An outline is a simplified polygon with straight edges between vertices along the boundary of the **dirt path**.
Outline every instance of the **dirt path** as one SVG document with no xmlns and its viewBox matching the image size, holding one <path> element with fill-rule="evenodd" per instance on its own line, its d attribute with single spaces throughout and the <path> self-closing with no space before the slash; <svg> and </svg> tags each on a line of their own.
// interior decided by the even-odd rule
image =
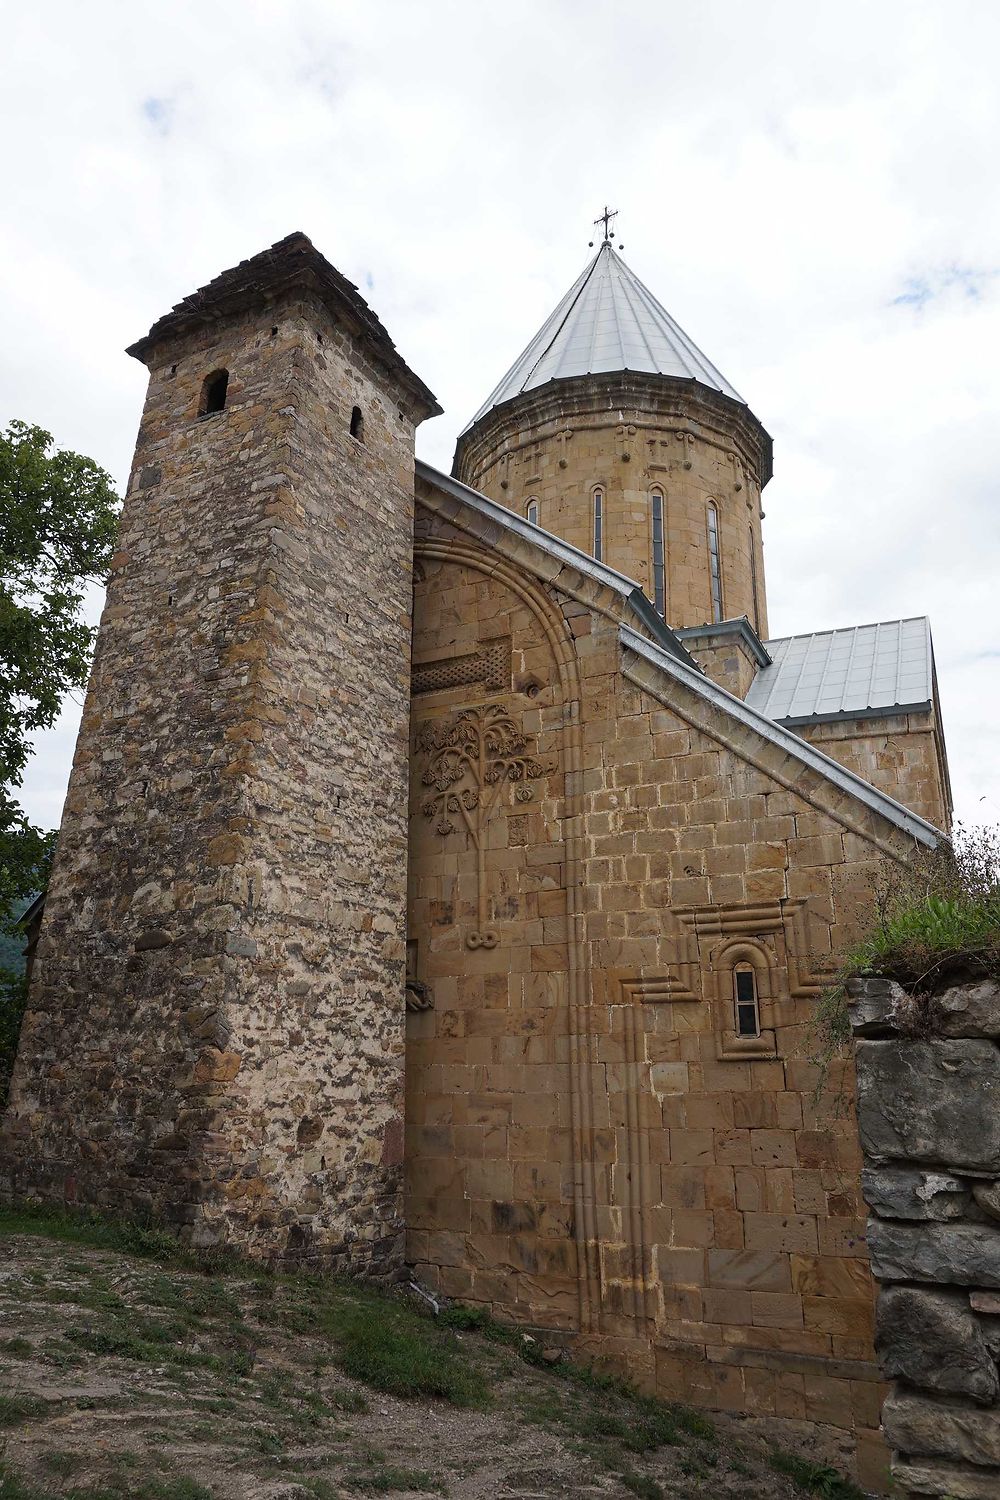
<svg viewBox="0 0 1000 1500">
<path fill-rule="evenodd" d="M 457 1500 L 544 1500 L 556 1496 L 681 1500 L 711 1494 L 719 1500 L 788 1500 L 804 1491 L 771 1467 L 769 1449 L 735 1422 L 664 1411 L 622 1393 L 526 1363 L 511 1345 L 467 1330 L 444 1331 L 410 1309 L 353 1289 L 299 1279 L 201 1274 L 122 1254 L 21 1233 L 0 1236 L 0 1496 L 5 1500 L 121 1500 L 345 1500 L 358 1495 L 392 1494 L 399 1500 L 435 1493 Z M 445 1397 L 404 1399 L 393 1390 L 439 1383 Z"/>
</svg>

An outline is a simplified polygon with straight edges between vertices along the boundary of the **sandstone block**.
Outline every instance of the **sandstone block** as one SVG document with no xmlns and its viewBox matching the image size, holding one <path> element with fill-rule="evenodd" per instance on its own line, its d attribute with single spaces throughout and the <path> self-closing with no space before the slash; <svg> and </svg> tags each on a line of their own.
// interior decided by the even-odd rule
<svg viewBox="0 0 1000 1500">
<path fill-rule="evenodd" d="M 886 1439 L 893 1448 L 910 1456 L 943 1457 L 974 1465 L 1000 1467 L 1000 1417 L 995 1410 L 987 1410 L 955 1400 L 939 1400 L 895 1389 L 883 1404 L 882 1421 Z M 997 1481 L 1000 1493 L 1000 1474 Z"/>
<path fill-rule="evenodd" d="M 938 1164 L 961 1170 L 1000 1174 L 1000 1049 L 985 1040 L 955 1040 L 942 1042 L 861 1040 L 857 1046 L 857 1107 L 861 1141 L 866 1154 L 876 1159 L 901 1158 L 919 1163 Z"/>
<path fill-rule="evenodd" d="M 992 1404 L 1000 1393 L 1000 1379 L 975 1317 L 970 1312 L 967 1298 L 959 1293 L 940 1292 L 914 1287 L 891 1287 L 882 1289 L 878 1297 L 876 1346 L 885 1374 L 921 1388 L 946 1394 L 967 1396 L 984 1405 Z"/>
<path fill-rule="evenodd" d="M 907 1220 L 948 1220 L 962 1217 L 970 1199 L 968 1184 L 948 1174 L 886 1167 L 862 1171 L 862 1191 L 867 1204 L 882 1217 Z"/>
<path fill-rule="evenodd" d="M 937 1224 L 915 1225 L 872 1218 L 869 1222 L 868 1243 L 873 1273 L 882 1281 L 912 1280 L 965 1286 L 1000 1287 L 1000 1229 L 991 1226 L 967 1224 Z"/>
</svg>

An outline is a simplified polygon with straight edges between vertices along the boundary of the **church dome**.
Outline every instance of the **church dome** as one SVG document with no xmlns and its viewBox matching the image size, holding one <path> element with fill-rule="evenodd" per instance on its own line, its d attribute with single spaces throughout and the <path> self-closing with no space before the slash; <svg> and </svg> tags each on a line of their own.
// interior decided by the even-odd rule
<svg viewBox="0 0 1000 1500">
<path fill-rule="evenodd" d="M 492 410 L 553 380 L 628 371 L 694 381 L 744 406 L 743 398 L 701 351 L 621 258 L 607 239 L 463 431 L 467 433 Z"/>
</svg>

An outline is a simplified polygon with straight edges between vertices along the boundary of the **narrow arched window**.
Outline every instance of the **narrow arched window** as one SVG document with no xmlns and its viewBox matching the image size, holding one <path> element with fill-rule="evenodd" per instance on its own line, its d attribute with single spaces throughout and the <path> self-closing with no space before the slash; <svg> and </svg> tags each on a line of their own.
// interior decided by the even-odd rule
<svg viewBox="0 0 1000 1500">
<path fill-rule="evenodd" d="M 362 411 L 359 406 L 353 406 L 350 424 L 350 435 L 360 443 L 364 444 L 364 423 Z"/>
<path fill-rule="evenodd" d="M 709 501 L 707 507 L 707 525 L 712 612 L 713 622 L 720 622 L 723 618 L 722 583 L 718 511 L 714 501 Z"/>
<path fill-rule="evenodd" d="M 539 525 L 539 501 L 535 498 L 530 498 L 526 504 L 525 511 L 526 520 L 531 524 L 537 526 Z"/>
<path fill-rule="evenodd" d="M 754 627 L 759 636 L 760 630 L 760 620 L 757 576 L 755 543 L 752 525 L 748 530 L 749 550 Z"/>
<path fill-rule="evenodd" d="M 751 964 L 743 962 L 736 965 L 733 971 L 733 994 L 736 1036 L 746 1038 L 760 1037 L 760 1013 L 755 972 Z"/>
<path fill-rule="evenodd" d="M 654 604 L 657 612 L 661 617 L 665 617 L 665 564 L 664 541 L 664 496 L 658 488 L 651 491 L 651 537 L 652 575 Z"/>
<path fill-rule="evenodd" d="M 222 369 L 213 372 L 204 379 L 199 406 L 199 415 L 207 415 L 220 412 L 225 408 L 228 390 L 229 371 Z"/>
<path fill-rule="evenodd" d="M 604 492 L 602 487 L 596 487 L 592 493 L 593 533 L 593 555 L 597 561 L 603 561 L 604 527 Z"/>
</svg>

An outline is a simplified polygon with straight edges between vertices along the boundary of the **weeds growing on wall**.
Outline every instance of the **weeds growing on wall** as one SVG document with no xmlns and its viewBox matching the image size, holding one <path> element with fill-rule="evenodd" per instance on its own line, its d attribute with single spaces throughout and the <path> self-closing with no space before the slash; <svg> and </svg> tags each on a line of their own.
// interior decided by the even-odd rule
<svg viewBox="0 0 1000 1500">
<path fill-rule="evenodd" d="M 820 1069 L 820 1089 L 825 1082 L 833 1059 L 842 1052 L 851 1035 L 847 987 L 851 980 L 867 975 L 894 979 L 917 997 L 951 983 L 987 978 L 1000 979 L 1000 827 L 966 828 L 956 823 L 951 840 L 942 840 L 934 850 L 918 849 L 905 865 L 884 856 L 871 879 L 873 923 L 864 938 L 845 956 L 835 981 L 820 999 L 814 1020 L 812 1057 Z"/>
</svg>

